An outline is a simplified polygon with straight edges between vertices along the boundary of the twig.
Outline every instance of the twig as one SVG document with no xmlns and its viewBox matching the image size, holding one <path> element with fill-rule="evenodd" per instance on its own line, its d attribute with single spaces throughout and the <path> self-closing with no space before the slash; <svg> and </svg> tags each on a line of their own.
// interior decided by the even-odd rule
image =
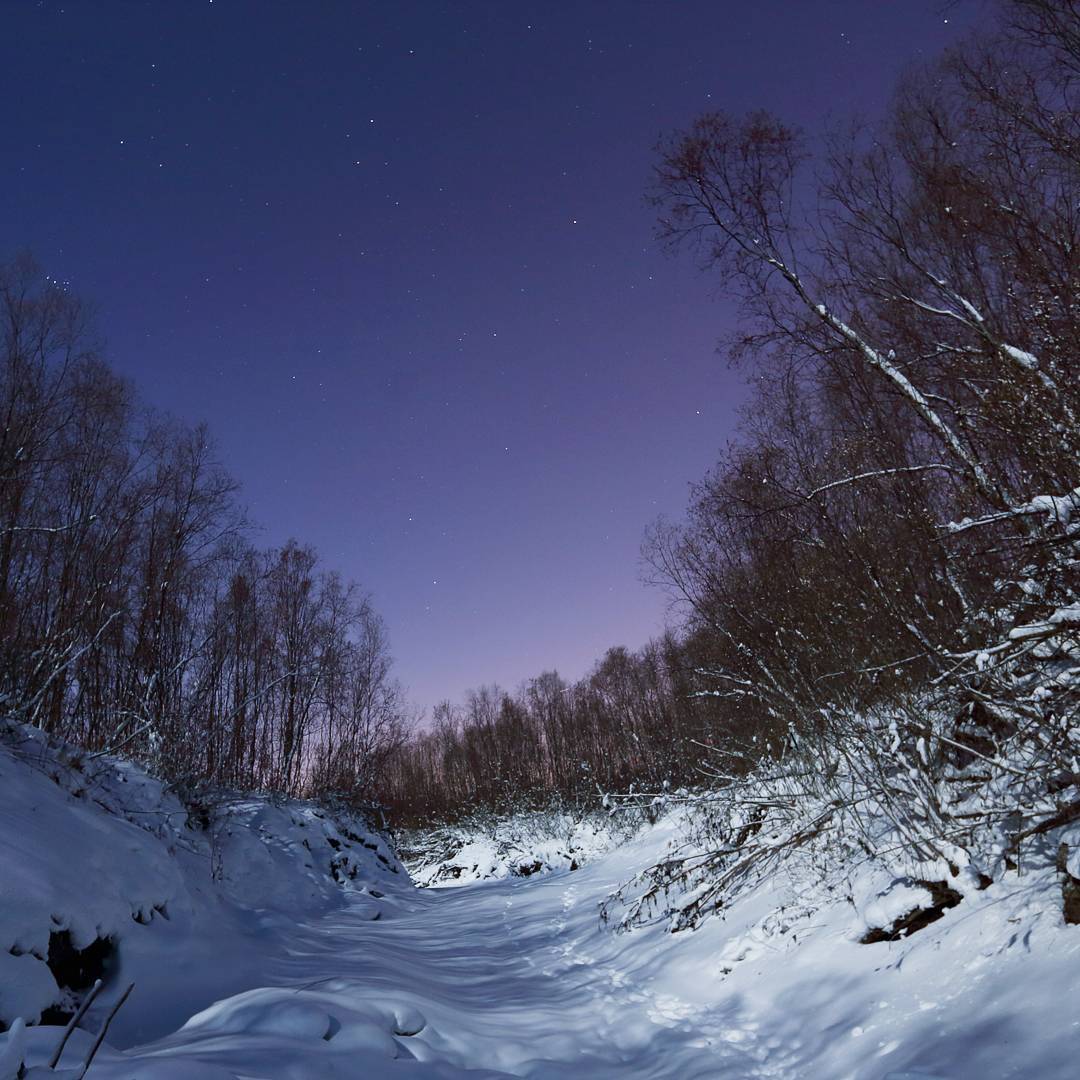
<svg viewBox="0 0 1080 1080">
<path fill-rule="evenodd" d="M 108 1014 L 96 1038 L 89 1051 L 80 1071 L 76 1075 L 74 1080 L 83 1080 L 102 1042 L 113 1019 L 134 988 L 135 983 L 130 983 Z"/>
<path fill-rule="evenodd" d="M 90 755 L 88 760 L 95 760 L 103 756 L 116 754 L 145 732 L 153 727 L 154 721 L 150 720 L 131 734 L 120 743 L 116 745 L 105 748 Z"/>
<path fill-rule="evenodd" d="M 73 1032 L 101 989 L 103 984 L 101 979 L 97 979 L 75 1013 L 69 1021 L 61 1038 L 48 1063 L 48 1069 L 55 1069 L 59 1062 L 67 1042 Z"/>
</svg>

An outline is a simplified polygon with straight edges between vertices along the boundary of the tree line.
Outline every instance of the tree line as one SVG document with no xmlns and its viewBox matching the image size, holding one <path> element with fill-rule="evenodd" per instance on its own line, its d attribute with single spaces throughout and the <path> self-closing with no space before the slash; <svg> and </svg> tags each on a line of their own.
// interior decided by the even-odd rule
<svg viewBox="0 0 1080 1080">
<path fill-rule="evenodd" d="M 710 700 L 695 693 L 694 668 L 686 645 L 669 635 L 633 653 L 624 647 L 611 648 L 586 677 L 572 684 L 551 670 L 527 681 L 513 694 L 491 684 L 468 693 L 463 704 L 440 703 L 429 723 L 386 759 L 377 789 L 395 821 L 408 826 L 450 820 L 478 809 L 504 813 L 545 806 L 556 800 L 568 806 L 596 805 L 605 792 L 701 781 L 698 748 L 715 737 L 715 713 Z"/>
<path fill-rule="evenodd" d="M 23 255 L 0 269 L 0 411 L 0 699 L 7 714 L 91 750 L 121 752 L 141 758 L 170 780 L 296 793 L 329 791 L 365 798 L 383 757 L 403 739 L 405 710 L 401 690 L 393 679 L 386 629 L 365 593 L 322 565 L 314 549 L 292 541 L 273 551 L 255 548 L 233 481 L 217 460 L 205 428 L 189 428 L 140 404 L 131 386 L 102 361 L 86 306 Z"/>
</svg>

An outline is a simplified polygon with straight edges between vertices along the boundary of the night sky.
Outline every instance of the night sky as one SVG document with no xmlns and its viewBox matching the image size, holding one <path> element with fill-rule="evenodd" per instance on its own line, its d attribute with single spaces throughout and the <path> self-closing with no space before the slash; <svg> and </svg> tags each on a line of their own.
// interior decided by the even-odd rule
<svg viewBox="0 0 1080 1080">
<path fill-rule="evenodd" d="M 369 588 L 389 626 L 399 674 L 420 706 L 495 680 L 509 688 L 547 668 L 576 679 L 612 644 L 637 647 L 663 629 L 666 597 L 640 583 L 639 543 L 650 520 L 683 511 L 689 482 L 702 476 L 733 432 L 745 379 L 713 351 L 733 312 L 689 260 L 667 257 L 652 239 L 653 214 L 643 201 L 657 137 L 708 109 L 766 107 L 813 131 L 856 110 L 874 116 L 904 66 L 942 50 L 981 11 L 928 0 L 781 0 L 626 3 L 385 3 L 248 0 L 0 2 L 0 258 L 29 247 L 47 271 L 96 304 L 110 362 L 135 381 L 144 399 L 191 422 L 207 420 L 265 545 L 295 537 L 318 546 L 326 562 Z"/>
</svg>

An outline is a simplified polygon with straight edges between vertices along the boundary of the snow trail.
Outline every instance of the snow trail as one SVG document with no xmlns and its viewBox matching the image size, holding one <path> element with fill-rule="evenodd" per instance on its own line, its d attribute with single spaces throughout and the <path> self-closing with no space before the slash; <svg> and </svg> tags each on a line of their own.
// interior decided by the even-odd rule
<svg viewBox="0 0 1080 1080">
<path fill-rule="evenodd" d="M 670 934 L 662 922 L 617 934 L 599 921 L 599 904 L 621 883 L 668 851 L 683 833 L 672 816 L 577 869 L 481 881 L 461 887 L 415 889 L 373 836 L 343 833 L 311 807 L 239 805 L 221 880 L 205 892 L 202 860 L 181 848 L 162 863 L 147 832 L 65 796 L 48 777 L 8 770 L 4 778 L 21 826 L 7 838 L 30 881 L 53 862 L 28 863 L 20 838 L 36 830 L 65 837 L 65 855 L 78 869 L 62 878 L 70 894 L 45 895 L 51 907 L 7 905 L 35 926 L 52 911 L 94 914 L 93 927 L 120 935 L 120 980 L 137 985 L 86 1080 L 355 1080 L 526 1077 L 535 1080 L 892 1080 L 917 1076 L 950 1080 L 1072 1080 L 1080 1032 L 1073 1005 L 1080 961 L 1080 932 L 1062 923 L 1059 885 L 1052 873 L 1015 875 L 976 892 L 911 939 L 859 945 L 867 912 L 889 917 L 905 886 L 880 868 L 867 868 L 858 903 L 824 883 L 779 872 L 740 896 L 696 931 Z M 141 845 L 126 880 L 106 879 L 118 896 L 99 889 L 86 911 L 79 886 L 97 867 L 116 866 L 132 844 Z M 59 1029 L 32 1025 L 22 1033 L 32 1067 L 49 1059 Z M 139 899 L 168 902 L 168 912 L 143 925 L 127 913 Z M 75 1032 L 61 1064 L 69 1069 L 82 1060 L 92 1035 Z M 233 910 L 215 891 L 226 888 L 248 906 Z M 340 883 L 326 869 L 356 866 Z M 0 1033 L 0 1056 L 13 1039 Z M 9 966 L 31 961 L 11 954 Z"/>
<path fill-rule="evenodd" d="M 753 1032 L 674 994 L 652 987 L 647 972 L 627 973 L 624 954 L 628 939 L 598 929 L 597 902 L 612 884 L 609 869 L 598 866 L 539 878 L 485 882 L 463 888 L 420 891 L 384 899 L 383 917 L 373 921 L 368 904 L 353 904 L 297 927 L 285 956 L 270 963 L 271 986 L 239 995 L 204 1010 L 173 1035 L 128 1052 L 142 1064 L 196 1062 L 243 1076 L 303 1078 L 353 1076 L 362 1058 L 365 1076 L 460 1076 L 607 1077 L 766 1078 L 786 1075 L 773 1047 L 757 1045 Z"/>
</svg>

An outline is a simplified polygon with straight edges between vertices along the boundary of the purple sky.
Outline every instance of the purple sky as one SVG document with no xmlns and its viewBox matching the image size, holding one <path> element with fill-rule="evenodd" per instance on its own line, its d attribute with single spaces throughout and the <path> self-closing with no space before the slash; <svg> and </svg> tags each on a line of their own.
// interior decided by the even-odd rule
<svg viewBox="0 0 1080 1080">
<path fill-rule="evenodd" d="M 768 108 L 812 131 L 857 109 L 873 116 L 902 67 L 947 45 L 982 8 L 945 9 L 940 0 L 714 0 L 710 2 L 374 3 L 369 2 L 5 0 L 0 51 L 4 138 L 0 150 L 0 257 L 29 246 L 48 271 L 97 304 L 111 362 L 135 380 L 145 399 L 190 421 L 207 420 L 267 545 L 293 537 L 316 544 L 327 563 L 370 589 L 390 628 L 399 674 L 421 706 L 492 680 L 509 687 L 548 668 L 577 679 L 610 644 L 638 646 L 663 628 L 665 596 L 640 584 L 639 547 L 644 527 L 659 514 L 675 515 L 732 432 L 744 379 L 713 352 L 731 312 L 688 261 L 659 252 L 643 197 L 657 137 L 709 108 Z"/>
</svg>

